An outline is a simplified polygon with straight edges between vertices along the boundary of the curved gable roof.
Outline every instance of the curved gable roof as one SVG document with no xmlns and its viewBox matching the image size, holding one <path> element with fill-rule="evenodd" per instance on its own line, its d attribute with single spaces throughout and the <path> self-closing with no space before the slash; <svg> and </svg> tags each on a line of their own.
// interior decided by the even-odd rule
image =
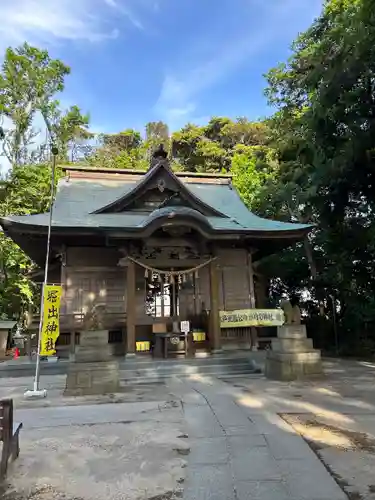
<svg viewBox="0 0 375 500">
<path fill-rule="evenodd" d="M 171 170 L 167 161 L 161 161 L 149 170 L 140 181 L 134 183 L 133 188 L 122 194 L 119 198 L 115 199 L 106 205 L 94 211 L 93 213 L 98 214 L 111 213 L 125 210 L 130 204 L 138 198 L 157 177 L 164 173 L 171 179 L 178 189 L 192 206 L 195 210 L 203 209 L 206 213 L 206 215 L 226 217 L 226 215 L 220 210 L 205 202 L 194 194 Z"/>
<path fill-rule="evenodd" d="M 86 175 L 68 176 L 59 182 L 54 205 L 53 222 L 54 231 L 87 231 L 91 233 L 97 231 L 109 231 L 142 232 L 154 215 L 144 212 L 109 212 L 102 209 L 120 201 L 127 203 L 131 195 L 140 191 L 155 173 L 151 169 L 147 174 L 112 171 L 107 171 L 101 176 L 91 169 Z M 188 173 L 178 174 L 167 172 L 190 199 L 196 202 L 191 208 L 206 220 L 209 232 L 218 236 L 234 233 L 257 239 L 270 238 L 286 238 L 299 239 L 312 229 L 313 225 L 276 221 L 262 218 L 249 211 L 236 191 L 228 181 L 227 176 L 223 178 L 212 176 L 208 179 Z M 2 217 L 1 223 L 6 231 L 45 232 L 48 225 L 49 214 L 39 214 L 35 215 Z M 212 215 L 203 215 L 201 210 L 196 210 L 196 204 L 202 207 L 209 207 Z M 178 217 L 189 217 L 186 211 L 182 213 L 178 207 L 172 207 Z"/>
</svg>

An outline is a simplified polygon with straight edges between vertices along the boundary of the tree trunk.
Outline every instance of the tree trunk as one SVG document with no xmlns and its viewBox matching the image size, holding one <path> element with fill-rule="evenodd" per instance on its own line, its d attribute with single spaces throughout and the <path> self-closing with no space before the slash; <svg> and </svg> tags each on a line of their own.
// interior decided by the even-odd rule
<svg viewBox="0 0 375 500">
<path fill-rule="evenodd" d="M 311 276 L 313 280 L 317 279 L 318 272 L 317 274 L 317 269 L 313 254 L 313 250 L 312 245 L 310 241 L 306 235 L 303 240 L 306 256 L 310 270 Z"/>
</svg>

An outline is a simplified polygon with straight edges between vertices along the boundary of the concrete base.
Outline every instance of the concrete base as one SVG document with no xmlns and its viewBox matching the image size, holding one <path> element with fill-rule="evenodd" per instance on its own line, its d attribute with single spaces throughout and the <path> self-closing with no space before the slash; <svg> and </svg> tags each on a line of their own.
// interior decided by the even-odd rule
<svg viewBox="0 0 375 500">
<path fill-rule="evenodd" d="M 64 395 L 69 396 L 76 396 L 102 394 L 118 392 L 119 388 L 119 366 L 117 361 L 113 360 L 113 349 L 108 343 L 108 331 L 86 331 L 81 333 L 80 340 L 80 344 L 76 350 L 74 362 L 69 363 Z"/>
<path fill-rule="evenodd" d="M 94 395 L 101 394 L 114 393 L 119 391 L 119 366 L 117 361 L 107 361 L 109 362 L 79 363 L 71 363 L 69 366 L 66 381 L 66 388 L 64 394 L 66 396 Z"/>
<path fill-rule="evenodd" d="M 33 389 L 35 390 L 28 390 L 24 393 L 24 397 L 27 399 L 41 399 L 46 397 L 47 395 L 47 390 L 45 389 L 37 390 Z"/>
<path fill-rule="evenodd" d="M 316 375 L 320 375 L 323 373 L 320 350 L 314 350 L 312 340 L 307 338 L 305 325 L 285 325 L 278 328 L 278 337 L 272 340 L 272 348 L 267 354 L 265 369 L 265 374 L 267 378 L 277 380 L 286 381 L 290 381 Z"/>
<path fill-rule="evenodd" d="M 284 381 L 290 381 L 303 378 L 314 375 L 321 375 L 323 371 L 322 368 L 322 364 L 320 356 L 320 352 L 303 353 L 298 353 L 287 355 L 274 352 L 270 351 L 266 359 L 265 372 L 265 376 L 270 379 Z M 299 354 L 309 354 L 313 355 L 308 359 L 299 357 Z"/>
</svg>

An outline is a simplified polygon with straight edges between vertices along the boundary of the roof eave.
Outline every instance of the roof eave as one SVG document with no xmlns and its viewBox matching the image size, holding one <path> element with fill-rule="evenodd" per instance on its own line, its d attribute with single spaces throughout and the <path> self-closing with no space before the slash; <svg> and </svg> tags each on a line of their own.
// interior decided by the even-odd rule
<svg viewBox="0 0 375 500">
<path fill-rule="evenodd" d="M 208 222 L 204 224 L 211 234 L 225 234 L 242 236 L 247 238 L 262 239 L 289 239 L 296 240 L 303 239 L 310 231 L 314 229 L 315 225 L 306 225 L 306 227 L 285 230 L 281 229 L 267 230 L 256 230 L 248 228 L 225 229 L 221 228 L 215 228 Z M 52 232 L 55 234 L 79 233 L 92 234 L 106 232 L 120 232 L 132 233 L 141 235 L 152 223 L 138 226 L 119 227 L 107 226 L 92 226 L 87 228 L 67 226 L 52 226 Z M 5 233 L 14 231 L 16 232 L 40 234 L 48 231 L 48 225 L 24 223 L 18 221 L 14 221 L 9 218 L 0 218 L 0 222 L 3 228 Z M 162 220 L 159 224 L 162 225 Z"/>
<path fill-rule="evenodd" d="M 124 174 L 136 174 L 145 175 L 147 171 L 139 169 L 121 169 L 101 168 L 97 168 L 78 166 L 69 165 L 65 165 L 61 167 L 63 172 L 76 172 L 101 173 Z M 172 172 L 178 177 L 194 177 L 198 179 L 201 178 L 208 178 L 231 179 L 233 176 L 229 173 L 222 174 L 222 173 L 191 172 L 187 171 L 180 171 L 178 172 Z"/>
</svg>

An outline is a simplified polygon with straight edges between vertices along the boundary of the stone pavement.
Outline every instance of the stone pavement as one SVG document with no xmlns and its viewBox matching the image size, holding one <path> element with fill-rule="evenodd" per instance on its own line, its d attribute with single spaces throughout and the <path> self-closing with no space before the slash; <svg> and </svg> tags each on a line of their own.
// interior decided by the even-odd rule
<svg viewBox="0 0 375 500">
<path fill-rule="evenodd" d="M 219 381 L 208 379 L 187 383 L 195 391 L 185 393 L 182 398 L 191 449 L 188 458 L 187 476 L 184 487 L 184 500 L 346 500 L 346 496 L 319 459 L 304 440 L 281 418 L 275 413 L 265 411 L 261 408 L 249 408 L 238 403 L 228 387 Z"/>
<path fill-rule="evenodd" d="M 0 499 L 5 500 L 133 500 L 146 499 L 155 500 L 181 498 L 181 488 L 184 478 L 185 457 L 188 449 L 182 406 L 179 401 L 173 400 L 165 387 L 154 387 L 154 400 L 112 403 L 93 404 L 26 408 L 16 409 L 15 418 L 24 424 L 21 434 L 21 454 L 9 471 L 6 484 L 0 487 Z"/>
<path fill-rule="evenodd" d="M 259 411 L 266 416 L 279 415 L 292 426 L 294 430 L 308 442 L 311 448 L 351 500 L 375 500 L 375 362 L 330 359 L 324 361 L 325 376 L 311 380 L 286 383 L 270 381 L 263 378 L 256 379 L 245 378 L 227 379 L 231 393 L 239 406 L 247 408 L 251 415 Z"/>
<path fill-rule="evenodd" d="M 129 388 L 126 393 L 94 398 L 62 398 L 59 393 L 63 380 L 58 376 L 44 379 L 43 386 L 48 382 L 49 394 L 47 401 L 22 401 L 22 394 L 29 381 L 4 379 L 0 389 L 0 397 L 10 395 L 16 398 L 16 419 L 23 421 L 25 427 L 21 434 L 21 455 L 9 476 L 10 484 L 7 494 L 0 497 L 6 500 L 174 500 L 183 496 L 184 500 L 314 500 L 375 499 L 375 364 L 330 360 L 325 362 L 326 377 L 310 381 L 289 383 L 272 382 L 262 377 L 237 377 L 224 380 L 196 375 L 172 379 L 166 384 Z"/>
</svg>

